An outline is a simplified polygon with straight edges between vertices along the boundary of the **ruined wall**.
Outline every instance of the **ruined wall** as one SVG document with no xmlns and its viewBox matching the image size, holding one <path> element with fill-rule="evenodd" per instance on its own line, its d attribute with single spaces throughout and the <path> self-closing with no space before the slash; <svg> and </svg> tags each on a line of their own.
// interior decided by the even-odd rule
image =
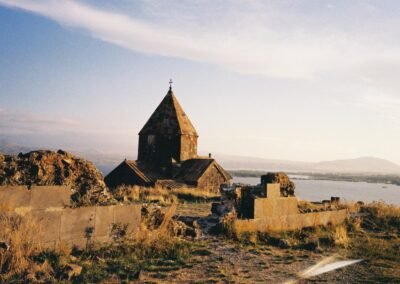
<svg viewBox="0 0 400 284">
<path fill-rule="evenodd" d="M 203 190 L 214 193 L 219 193 L 220 185 L 224 183 L 225 181 L 224 177 L 221 174 L 218 169 L 214 166 L 208 168 L 202 177 L 199 179 L 197 187 L 198 189 Z"/>
<path fill-rule="evenodd" d="M 65 186 L 35 186 L 29 191 L 27 187 L 21 186 L 10 187 L 3 185 L 0 189 L 0 206 L 7 208 L 22 216 L 32 216 L 37 223 L 38 229 L 38 239 L 43 247 L 53 248 L 60 242 L 66 242 L 77 247 L 84 248 L 88 242 L 98 243 L 111 242 L 110 234 L 112 225 L 115 223 L 128 224 L 128 230 L 131 234 L 139 229 L 141 218 L 141 205 L 129 205 L 99 206 L 75 208 L 66 208 L 69 204 L 70 200 L 71 190 Z"/>
<path fill-rule="evenodd" d="M 347 210 L 343 209 L 344 210 L 327 211 L 310 213 L 286 215 L 276 216 L 272 216 L 267 218 L 249 219 L 237 219 L 234 223 L 234 227 L 237 233 L 248 232 L 259 232 L 282 231 L 286 231 L 295 230 L 307 227 L 313 227 L 323 225 L 338 225 L 344 222 L 347 217 Z"/>
<path fill-rule="evenodd" d="M 286 173 L 282 172 L 269 172 L 264 175 L 261 176 L 261 184 L 264 185 L 268 184 L 279 183 L 280 185 L 281 196 L 286 196 L 284 197 L 290 196 L 294 196 L 295 190 L 295 184 L 290 180 L 288 175 Z"/>
<path fill-rule="evenodd" d="M 309 213 L 299 213 L 298 206 L 298 202 L 296 197 L 281 197 L 281 191 L 279 183 L 265 185 L 265 198 L 259 197 L 245 198 L 249 193 L 246 189 L 242 190 L 242 202 L 241 209 L 245 207 L 243 203 L 247 202 L 248 206 L 247 211 L 243 215 L 237 214 L 241 219 L 234 220 L 234 227 L 237 233 L 246 232 L 250 232 L 287 231 L 299 229 L 306 227 L 311 227 L 330 224 L 335 225 L 343 223 L 347 217 L 347 210 L 343 209 Z"/>
<path fill-rule="evenodd" d="M 60 242 L 65 242 L 83 249 L 89 243 L 104 243 L 113 241 L 110 234 L 113 224 L 128 224 L 128 233 L 132 233 L 139 230 L 141 219 L 141 205 L 116 205 L 114 206 L 102 206 L 86 207 L 70 209 L 51 209 L 33 210 L 27 213 L 37 220 L 39 231 L 39 239 L 41 244 L 45 247 L 53 248 Z"/>
<path fill-rule="evenodd" d="M 70 206 L 72 192 L 69 186 L 32 186 L 29 190 L 27 186 L 0 186 L 0 205 L 6 208 L 19 212 L 28 212 L 32 210 L 51 208 L 62 208 Z"/>
<path fill-rule="evenodd" d="M 298 212 L 297 199 L 294 197 L 280 197 L 275 199 L 269 198 L 258 198 L 254 200 L 254 218 L 267 218 L 270 216 L 276 216 L 297 214 Z"/>
</svg>

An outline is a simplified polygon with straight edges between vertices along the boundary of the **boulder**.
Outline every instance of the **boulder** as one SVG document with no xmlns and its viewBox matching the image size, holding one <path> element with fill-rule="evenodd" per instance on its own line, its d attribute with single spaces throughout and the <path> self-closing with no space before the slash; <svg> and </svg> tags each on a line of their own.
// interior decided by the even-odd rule
<svg viewBox="0 0 400 284">
<path fill-rule="evenodd" d="M 214 214 L 218 216 L 222 216 L 226 213 L 230 211 L 229 210 L 224 204 L 220 203 L 215 203 L 215 201 L 212 205 L 211 210 L 212 214 Z"/>
<path fill-rule="evenodd" d="M 167 219 L 168 222 L 166 228 L 168 233 L 174 236 L 184 237 L 198 239 L 201 235 L 201 229 L 198 223 L 196 218 L 180 216 L 181 217 L 176 217 Z M 150 230 L 155 230 L 160 229 L 161 225 L 166 217 L 165 213 L 160 206 L 153 204 L 144 204 L 142 207 L 142 223 Z"/>
<path fill-rule="evenodd" d="M 286 196 L 284 197 L 290 196 L 294 196 L 295 186 L 295 184 L 289 179 L 288 175 L 282 172 L 269 172 L 264 175 L 261 176 L 261 184 L 264 185 L 270 183 L 280 183 L 280 186 L 281 196 Z"/>
<path fill-rule="evenodd" d="M 25 154 L 11 155 L 5 155 L 0 153 L 0 185 L 25 185 L 29 186 L 36 185 L 42 186 L 59 185 L 67 185 L 71 187 L 72 192 L 71 198 L 75 206 L 80 206 L 102 204 L 106 203 L 111 199 L 107 189 L 102 175 L 92 162 L 77 157 L 67 152 L 60 150 L 58 152 L 43 150 L 29 152 Z"/>
<path fill-rule="evenodd" d="M 151 230 L 158 229 L 162 223 L 164 219 L 165 215 L 161 209 L 161 207 L 155 204 L 143 204 L 142 208 L 141 209 L 142 222 L 147 228 Z"/>
</svg>

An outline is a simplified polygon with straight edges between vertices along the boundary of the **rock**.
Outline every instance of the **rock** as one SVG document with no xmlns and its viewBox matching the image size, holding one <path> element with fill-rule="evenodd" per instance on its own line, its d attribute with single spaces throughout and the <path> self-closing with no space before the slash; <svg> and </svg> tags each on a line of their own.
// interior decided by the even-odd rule
<svg viewBox="0 0 400 284">
<path fill-rule="evenodd" d="M 210 223 L 215 224 L 220 222 L 220 218 L 212 215 L 213 216 L 210 216 L 207 218 L 207 222 Z"/>
<path fill-rule="evenodd" d="M 164 219 L 164 214 L 162 211 L 160 206 L 153 204 L 144 204 L 142 207 L 141 211 L 142 221 L 146 226 L 149 229 L 157 229 L 162 223 Z"/>
<path fill-rule="evenodd" d="M 176 236 L 195 238 L 199 238 L 201 235 L 201 229 L 195 218 L 181 216 L 177 218 L 172 218 L 168 221 L 167 228 L 168 232 L 173 235 Z M 159 229 L 165 218 L 165 213 L 162 211 L 160 206 L 153 204 L 144 204 L 142 207 L 142 222 L 148 229 L 153 230 Z"/>
<path fill-rule="evenodd" d="M 61 159 L 63 160 L 61 161 L 67 165 L 71 165 L 72 161 L 68 159 Z"/>
<path fill-rule="evenodd" d="M 309 241 L 301 246 L 304 249 L 312 251 L 315 251 L 319 249 L 319 241 L 317 240 L 309 240 Z"/>
<path fill-rule="evenodd" d="M 290 242 L 286 239 L 279 239 L 278 244 L 279 247 L 282 248 L 289 248 L 291 246 Z"/>
<path fill-rule="evenodd" d="M 16 156 L 0 154 L 0 185 L 70 185 L 73 192 L 71 199 L 76 206 L 82 206 L 100 204 L 104 204 L 111 200 L 102 175 L 92 162 L 81 159 L 61 150 L 57 152 L 51 151 L 40 150 L 31 152 L 24 154 L 21 153 Z"/>
<path fill-rule="evenodd" d="M 230 211 L 226 208 L 228 207 L 221 203 L 212 203 L 211 212 L 216 215 L 221 216 L 223 216 L 226 212 Z"/>
<path fill-rule="evenodd" d="M 10 245 L 6 242 L 0 241 L 0 249 L 2 249 L 8 251 L 10 249 Z"/>
<path fill-rule="evenodd" d="M 261 176 L 261 184 L 264 185 L 268 183 L 280 183 L 281 196 L 286 196 L 284 197 L 290 196 L 294 196 L 295 186 L 295 185 L 289 178 L 286 173 L 280 172 L 275 173 L 273 172 L 269 172 L 266 174 Z"/>
<path fill-rule="evenodd" d="M 82 271 L 82 267 L 78 265 L 74 264 L 67 264 L 64 269 L 63 274 L 64 278 L 70 280 L 74 277 L 76 277 L 80 275 Z"/>
<path fill-rule="evenodd" d="M 176 236 L 187 237 L 196 239 L 200 237 L 201 235 L 201 231 L 200 226 L 196 223 L 198 222 L 193 222 L 193 226 L 188 225 L 181 221 L 177 220 L 172 220 L 170 224 L 170 227 L 174 236 Z"/>
</svg>

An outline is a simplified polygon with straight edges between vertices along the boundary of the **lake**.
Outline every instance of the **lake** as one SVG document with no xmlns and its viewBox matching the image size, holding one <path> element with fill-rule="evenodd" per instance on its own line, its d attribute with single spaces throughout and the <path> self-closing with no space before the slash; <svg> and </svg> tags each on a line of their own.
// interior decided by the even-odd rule
<svg viewBox="0 0 400 284">
<path fill-rule="evenodd" d="M 353 201 L 361 201 L 368 202 L 381 200 L 389 204 L 400 205 L 400 186 L 395 185 L 375 183 L 357 182 L 337 181 L 321 180 L 299 179 L 292 179 L 296 186 L 295 192 L 297 197 L 301 199 L 306 199 L 312 201 L 320 201 L 326 199 L 330 199 L 331 196 L 339 196 L 342 200 Z M 234 177 L 232 182 L 255 185 L 260 183 L 260 178 L 250 177 Z"/>
</svg>

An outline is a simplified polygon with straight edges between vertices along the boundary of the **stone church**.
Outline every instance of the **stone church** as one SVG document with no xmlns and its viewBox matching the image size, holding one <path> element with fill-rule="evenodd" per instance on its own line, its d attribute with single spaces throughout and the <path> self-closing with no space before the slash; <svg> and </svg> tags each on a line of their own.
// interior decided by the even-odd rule
<svg viewBox="0 0 400 284">
<path fill-rule="evenodd" d="M 136 185 L 149 187 L 158 186 L 171 189 L 185 187 L 195 188 L 211 192 L 218 193 L 221 184 L 229 183 L 232 178 L 211 156 L 207 157 L 200 157 L 197 153 L 197 147 L 198 135 L 193 125 L 176 98 L 170 85 L 169 91 L 139 133 L 139 141 L 138 158 L 136 161 L 130 160 L 125 160 L 104 178 L 106 183 L 110 188 L 115 188 L 121 185 Z"/>
</svg>

